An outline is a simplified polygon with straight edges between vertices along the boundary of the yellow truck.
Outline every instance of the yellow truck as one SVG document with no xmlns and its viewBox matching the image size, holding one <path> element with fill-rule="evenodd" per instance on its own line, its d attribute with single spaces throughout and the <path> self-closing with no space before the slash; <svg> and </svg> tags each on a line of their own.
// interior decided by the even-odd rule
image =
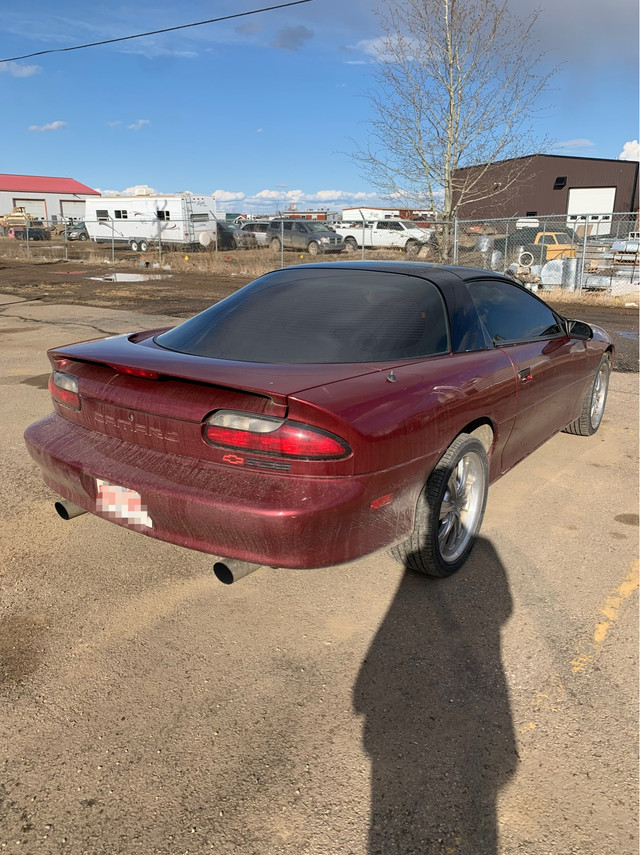
<svg viewBox="0 0 640 855">
<path fill-rule="evenodd" d="M 525 267 L 535 264 L 543 264 L 547 261 L 559 258 L 574 258 L 576 255 L 577 239 L 568 232 L 556 230 L 542 230 L 528 227 L 518 228 L 507 236 L 495 238 L 493 248 L 503 253 L 506 261 L 514 261 Z"/>
<path fill-rule="evenodd" d="M 543 263 L 550 260 L 560 258 L 574 258 L 576 254 L 576 244 L 568 232 L 557 231 L 544 231 L 537 234 L 533 242 L 525 246 L 520 253 L 518 261 L 522 266 L 529 266 L 536 263 Z"/>
</svg>

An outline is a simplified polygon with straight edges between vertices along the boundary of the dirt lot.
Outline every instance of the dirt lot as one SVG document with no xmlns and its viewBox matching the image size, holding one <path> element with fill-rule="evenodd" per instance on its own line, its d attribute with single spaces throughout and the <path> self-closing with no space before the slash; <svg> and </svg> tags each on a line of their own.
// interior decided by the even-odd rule
<svg viewBox="0 0 640 855">
<path fill-rule="evenodd" d="M 259 251 L 255 253 L 221 254 L 220 265 L 228 264 L 230 273 L 212 272 L 202 268 L 205 264 L 196 258 L 189 267 L 177 253 L 169 269 L 139 266 L 145 262 L 133 254 L 121 253 L 116 265 L 89 260 L 39 262 L 17 259 L 0 259 L 0 292 L 46 303 L 68 303 L 182 317 L 189 317 L 234 292 L 257 276 L 261 271 L 277 265 L 278 259 Z M 566 302 L 566 294 L 560 303 L 552 294 L 549 301 L 563 315 L 579 318 L 603 327 L 612 335 L 616 349 L 616 370 L 625 372 L 638 370 L 638 309 L 636 305 L 625 306 L 625 301 L 603 300 L 602 295 L 588 296 L 580 303 Z M 106 277 L 123 276 L 128 274 L 151 277 L 146 281 L 105 281 Z M 285 259 L 291 263 L 309 260 L 291 253 Z M 255 270 L 252 276 L 242 271 Z"/>
<path fill-rule="evenodd" d="M 385 553 L 320 571 L 262 570 L 227 588 L 212 575 L 210 557 L 137 534 L 87 514 L 65 523 L 52 511 L 53 500 L 21 438 L 26 426 L 49 413 L 47 348 L 102 331 L 119 333 L 153 321 L 115 308 L 186 316 L 237 288 L 241 278 L 178 272 L 172 280 L 126 284 L 87 279 L 110 271 L 109 266 L 5 264 L 0 273 L 0 290 L 37 302 L 7 299 L 0 308 L 2 424 L 0 502 L 0 852 L 9 855 L 550 855 L 630 855 L 637 852 L 637 542 L 638 389 L 635 375 L 615 373 L 602 426 L 594 437 L 556 436 L 491 487 L 481 538 L 464 570 L 450 579 L 436 580 L 409 575 Z M 637 366 L 637 314 L 633 308 L 583 305 L 575 312 L 612 330 L 629 366 Z"/>
</svg>

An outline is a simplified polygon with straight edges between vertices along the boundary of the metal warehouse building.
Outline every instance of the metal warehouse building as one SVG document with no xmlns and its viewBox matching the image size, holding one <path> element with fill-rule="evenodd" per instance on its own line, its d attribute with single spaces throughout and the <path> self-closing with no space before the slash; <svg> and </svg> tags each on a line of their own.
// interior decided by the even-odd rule
<svg viewBox="0 0 640 855">
<path fill-rule="evenodd" d="M 531 156 L 495 162 L 489 166 L 479 165 L 457 170 L 455 176 L 456 183 L 465 182 L 485 172 L 472 196 L 478 199 L 485 191 L 489 197 L 461 205 L 458 215 L 461 219 L 482 219 L 552 215 L 576 215 L 594 213 L 607 215 L 616 212 L 633 212 L 638 210 L 638 162 L 621 160 L 539 154 Z"/>
<path fill-rule="evenodd" d="M 101 196 L 99 192 L 71 178 L 0 174 L 0 215 L 11 212 L 14 207 L 24 207 L 28 213 L 37 219 L 47 221 L 53 224 L 61 220 L 78 220 L 84 217 L 85 199 L 90 196 Z"/>
</svg>

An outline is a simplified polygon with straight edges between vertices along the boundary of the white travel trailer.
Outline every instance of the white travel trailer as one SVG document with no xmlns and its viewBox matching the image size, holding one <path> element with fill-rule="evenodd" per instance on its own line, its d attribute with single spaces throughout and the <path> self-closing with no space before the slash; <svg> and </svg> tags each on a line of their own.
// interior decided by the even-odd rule
<svg viewBox="0 0 640 855">
<path fill-rule="evenodd" d="M 134 251 L 146 251 L 149 246 L 157 244 L 180 247 L 209 246 L 216 239 L 216 218 L 215 201 L 212 195 L 184 194 L 160 195 L 107 196 L 86 199 L 85 222 L 90 239 L 100 243 L 112 243 L 116 245 L 127 245 Z"/>
</svg>

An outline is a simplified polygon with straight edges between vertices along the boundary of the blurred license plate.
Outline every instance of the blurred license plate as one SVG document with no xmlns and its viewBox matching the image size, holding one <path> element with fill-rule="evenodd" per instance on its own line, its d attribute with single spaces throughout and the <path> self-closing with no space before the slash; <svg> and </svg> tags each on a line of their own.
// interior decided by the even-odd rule
<svg viewBox="0 0 640 855">
<path fill-rule="evenodd" d="M 96 479 L 97 495 L 96 502 L 97 510 L 108 517 L 119 520 L 124 520 L 132 524 L 147 527 L 152 527 L 153 523 L 147 512 L 146 508 L 142 503 L 141 495 L 135 491 L 119 485 L 114 485 L 104 480 Z"/>
</svg>

